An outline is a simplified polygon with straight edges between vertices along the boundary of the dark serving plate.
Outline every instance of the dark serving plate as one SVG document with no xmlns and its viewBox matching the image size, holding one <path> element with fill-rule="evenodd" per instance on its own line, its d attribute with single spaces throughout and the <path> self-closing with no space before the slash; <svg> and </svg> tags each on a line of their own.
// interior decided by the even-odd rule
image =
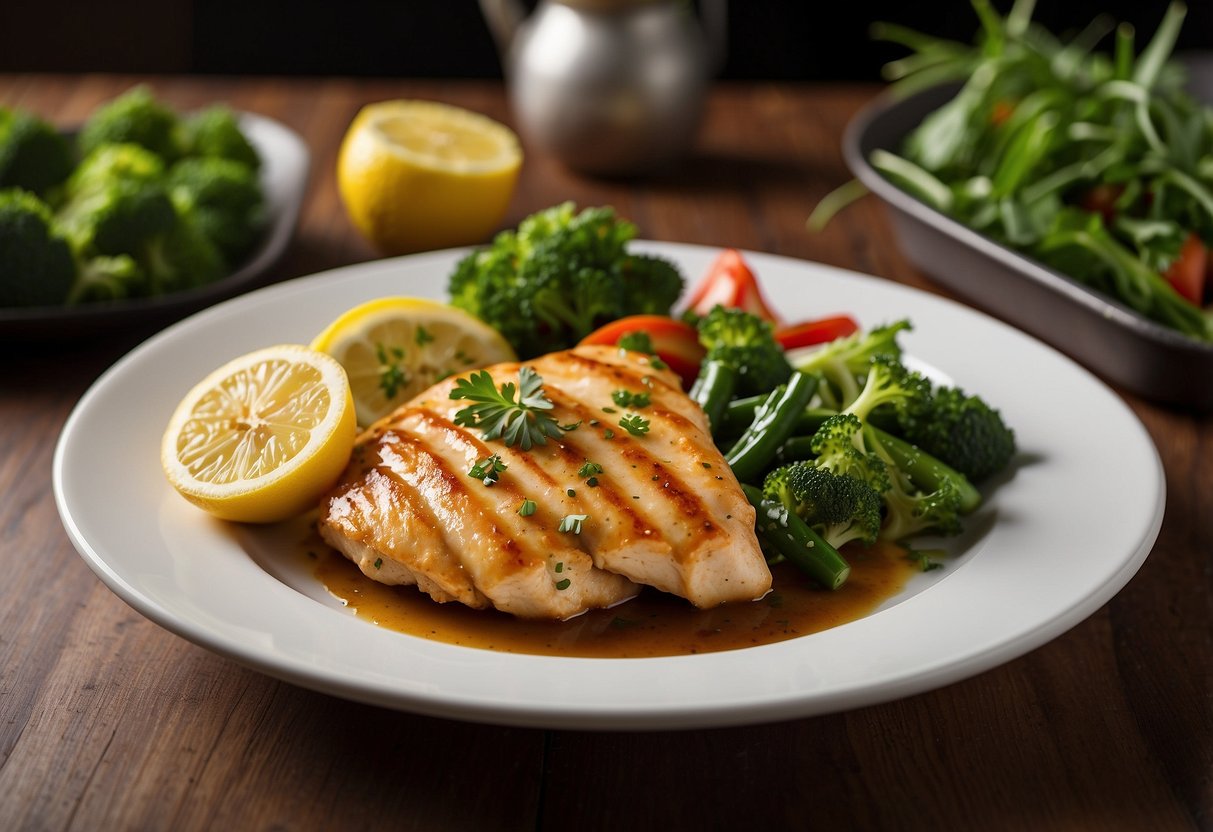
<svg viewBox="0 0 1213 832">
<path fill-rule="evenodd" d="M 897 152 L 904 137 L 955 93 L 955 87 L 940 87 L 902 99 L 884 96 L 867 107 L 849 124 L 843 139 L 843 154 L 853 174 L 886 205 L 900 245 L 911 262 L 954 293 L 1056 347 L 1111 382 L 1141 396 L 1164 403 L 1213 412 L 1213 344 L 1197 342 L 1167 328 L 1067 276 L 999 244 L 910 196 L 880 175 L 869 163 L 870 153 L 877 148 Z"/>
<path fill-rule="evenodd" d="M 241 265 L 232 273 L 217 281 L 194 289 L 161 296 L 72 306 L 21 308 L 0 307 L 0 341 L 14 342 L 66 341 L 151 324 L 165 325 L 201 308 L 257 286 L 260 278 L 283 254 L 294 234 L 309 175 L 310 153 L 303 139 L 291 129 L 269 117 L 240 112 L 240 126 L 262 158 L 260 177 L 265 198 L 266 224 L 261 240 Z"/>
</svg>

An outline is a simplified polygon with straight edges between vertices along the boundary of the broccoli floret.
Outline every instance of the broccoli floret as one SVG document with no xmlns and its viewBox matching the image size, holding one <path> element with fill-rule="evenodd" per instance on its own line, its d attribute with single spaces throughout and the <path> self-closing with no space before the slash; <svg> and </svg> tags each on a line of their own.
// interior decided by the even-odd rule
<svg viewBox="0 0 1213 832">
<path fill-rule="evenodd" d="M 977 482 L 998 472 L 1007 466 L 1017 449 L 1013 431 L 1004 422 L 999 412 L 977 396 L 969 396 L 956 387 L 938 388 L 921 409 L 899 413 L 898 419 L 899 433 L 906 439 L 959 471 L 971 480 Z"/>
<path fill-rule="evenodd" d="M 147 277 L 141 266 L 129 255 L 95 257 L 84 262 L 81 266 L 76 280 L 67 298 L 69 304 L 94 302 L 119 299 L 147 294 Z"/>
<path fill-rule="evenodd" d="M 930 531 L 943 535 L 959 534 L 961 530 L 959 493 L 951 482 L 943 481 L 935 491 L 923 492 L 908 488 L 901 478 L 895 477 L 893 487 L 883 495 L 886 509 L 884 524 L 880 532 L 879 538 L 896 542 L 923 532 Z"/>
<path fill-rule="evenodd" d="M 866 423 L 874 412 L 882 409 L 887 412 L 891 410 L 899 414 L 916 414 L 921 412 L 931 398 L 931 383 L 919 373 L 909 371 L 897 358 L 887 354 L 878 354 L 870 361 L 863 387 L 843 412 L 852 413 Z"/>
<path fill-rule="evenodd" d="M 633 225 L 618 219 L 611 208 L 590 208 L 577 213 L 570 202 L 531 215 L 514 231 L 501 232 L 487 248 L 470 253 L 458 263 L 448 283 L 452 304 L 477 316 L 499 330 L 523 359 L 573 346 L 604 322 L 638 313 L 667 313 L 677 294 L 671 295 L 668 282 L 653 281 L 650 292 L 628 283 L 626 243 L 636 234 Z"/>
<path fill-rule="evenodd" d="M 0 188 L 14 187 L 41 194 L 64 181 L 71 173 L 74 162 L 69 142 L 51 125 L 31 114 L 0 108 Z"/>
<path fill-rule="evenodd" d="M 82 191 L 69 200 L 57 214 L 60 225 L 79 257 L 87 259 L 97 255 L 114 255 L 135 253 L 149 240 L 170 231 L 177 223 L 176 211 L 165 189 L 158 185 L 122 179 L 115 179 L 107 183 Z"/>
<path fill-rule="evenodd" d="M 870 363 L 877 356 L 888 356 L 899 360 L 903 351 L 897 341 L 898 333 L 912 329 L 909 320 L 902 320 L 865 332 L 858 332 L 826 344 L 797 361 L 796 368 L 802 371 L 817 373 L 827 382 L 820 391 L 827 406 L 842 410 L 858 395 Z"/>
<path fill-rule="evenodd" d="M 777 500 L 807 523 L 836 549 L 856 539 L 867 545 L 875 542 L 881 526 L 881 497 L 872 487 L 850 476 L 835 474 L 807 460 L 777 468 L 766 477 L 763 488 L 764 498 Z"/>
<path fill-rule="evenodd" d="M 259 169 L 261 160 L 256 150 L 241 129 L 236 115 L 224 105 L 214 105 L 184 118 L 185 145 L 187 156 L 210 157 L 225 159 L 240 163 L 255 171 Z"/>
<path fill-rule="evenodd" d="M 228 159 L 207 157 L 185 159 L 172 166 L 168 175 L 168 187 L 174 203 L 182 213 L 192 213 L 194 221 L 203 234 L 208 237 L 223 254 L 228 262 L 238 262 L 250 249 L 256 241 L 262 226 L 263 198 L 259 180 L 251 167 Z"/>
<path fill-rule="evenodd" d="M 66 184 L 66 195 L 69 200 L 85 194 L 103 189 L 114 181 L 128 181 L 137 184 L 157 184 L 163 181 L 166 169 L 163 160 L 155 154 L 139 145 L 127 143 L 102 145 L 85 157 L 71 175 Z"/>
<path fill-rule="evenodd" d="M 154 237 L 145 243 L 136 256 L 147 276 L 151 294 L 164 294 L 204 285 L 220 278 L 226 273 L 226 264 L 220 251 L 202 232 L 188 214 L 183 214 L 168 232 Z"/>
<path fill-rule="evenodd" d="M 49 208 L 32 193 L 14 189 L 0 192 L 0 307 L 57 305 L 64 301 L 75 277 L 75 265 L 69 245 L 55 233 Z"/>
<path fill-rule="evenodd" d="M 739 309 L 717 306 L 699 320 L 697 327 L 700 341 L 707 351 L 705 361 L 719 361 L 733 368 L 738 375 L 737 392 L 741 397 L 769 392 L 787 381 L 793 371 L 779 344 L 774 340 L 771 323 Z"/>
<path fill-rule="evenodd" d="M 134 143 L 146 148 L 170 163 L 182 155 L 182 131 L 179 117 L 171 109 L 157 102 L 148 89 L 141 86 L 134 88 L 95 110 L 82 128 L 77 140 L 80 153 L 85 156 L 101 145 L 117 143 Z"/>
<path fill-rule="evenodd" d="M 684 282 L 682 275 L 673 263 L 661 257 L 645 255 L 629 255 L 624 258 L 621 265 L 622 287 L 625 305 L 635 314 L 666 314 L 682 293 Z"/>
<path fill-rule="evenodd" d="M 863 424 L 855 414 L 845 413 L 827 417 L 811 438 L 810 448 L 816 456 L 813 464 L 835 474 L 850 476 L 868 485 L 881 495 L 891 487 L 890 475 L 886 461 L 868 449 L 864 441 Z"/>
</svg>

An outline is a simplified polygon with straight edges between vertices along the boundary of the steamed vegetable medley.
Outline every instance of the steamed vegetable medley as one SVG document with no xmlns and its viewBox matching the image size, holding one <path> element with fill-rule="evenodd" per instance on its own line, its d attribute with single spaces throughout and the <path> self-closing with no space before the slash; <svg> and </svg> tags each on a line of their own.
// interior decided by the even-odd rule
<svg viewBox="0 0 1213 832">
<path fill-rule="evenodd" d="M 453 302 L 501 329 L 523 358 L 588 342 L 650 353 L 653 366 L 673 368 L 708 416 L 713 437 L 758 513 L 757 533 L 770 560 L 790 560 L 825 588 L 839 588 L 848 576 L 847 547 L 868 546 L 882 540 L 905 544 L 923 535 L 955 535 L 982 498 L 977 487 L 1006 468 L 1016 452 L 1015 436 L 994 407 L 956 387 L 938 386 L 903 363 L 899 336 L 912 328 L 904 319 L 863 332 L 847 314 L 782 326 L 764 299 L 758 282 L 739 253 L 725 250 L 689 297 L 689 309 L 679 320 L 669 315 L 683 282 L 674 265 L 625 252 L 634 229 L 605 207 L 576 213 L 569 204 L 535 215 L 461 262 L 450 279 Z M 642 420 L 647 401 L 617 401 Z M 927 556 L 918 558 L 925 568 L 935 565 Z"/>
<path fill-rule="evenodd" d="M 972 0 L 982 26 L 976 46 L 939 40 L 896 26 L 879 26 L 877 35 L 912 49 L 913 54 L 886 67 L 897 91 L 908 92 L 945 82 L 964 81 L 959 93 L 908 136 L 898 154 L 876 150 L 870 160 L 889 179 L 942 212 L 1118 300 L 1142 314 L 1195 339 L 1213 341 L 1213 285 L 1208 247 L 1213 244 L 1213 113 L 1186 95 L 1179 67 L 1168 60 L 1185 14 L 1184 6 L 1173 2 L 1148 45 L 1136 57 L 1133 28 L 1099 18 L 1070 42 L 1062 42 L 1030 21 L 1033 0 L 1018 0 L 1005 18 L 998 17 L 986 0 Z M 1109 35 L 1114 42 L 1110 55 L 1093 50 Z"/>
<path fill-rule="evenodd" d="M 258 175 L 260 160 L 231 111 L 219 105 L 183 117 L 156 101 L 145 88 L 136 88 L 96 110 L 73 140 L 32 114 L 0 108 L 0 307 L 60 305 L 159 295 L 203 285 L 225 276 L 248 255 L 263 230 L 263 196 Z"/>
</svg>

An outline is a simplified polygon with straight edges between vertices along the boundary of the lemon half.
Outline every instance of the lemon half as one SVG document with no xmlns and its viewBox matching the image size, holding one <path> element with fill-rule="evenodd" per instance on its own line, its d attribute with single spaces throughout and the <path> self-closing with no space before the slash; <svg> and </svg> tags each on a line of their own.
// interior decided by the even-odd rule
<svg viewBox="0 0 1213 832">
<path fill-rule="evenodd" d="M 275 522 L 310 509 L 340 475 L 349 460 L 356 435 L 355 412 L 345 372 L 335 359 L 303 346 L 283 345 L 259 350 L 234 359 L 210 374 L 185 396 L 171 418 L 161 444 L 161 462 L 169 481 L 186 499 L 221 519 L 251 522 Z"/>
<path fill-rule="evenodd" d="M 513 349 L 496 330 L 462 310 L 431 300 L 408 297 L 386 297 L 360 304 L 341 315 L 312 341 L 311 347 L 332 356 L 344 367 L 349 379 L 359 424 L 365 428 L 448 375 L 516 359 Z"/>
<path fill-rule="evenodd" d="M 337 168 L 338 186 L 350 217 L 362 234 L 386 254 L 398 254 L 477 243 L 487 238 L 505 216 L 523 158 L 518 138 L 509 128 L 489 118 L 467 110 L 430 101 L 394 100 L 367 105 L 352 121 L 339 152 Z"/>
</svg>

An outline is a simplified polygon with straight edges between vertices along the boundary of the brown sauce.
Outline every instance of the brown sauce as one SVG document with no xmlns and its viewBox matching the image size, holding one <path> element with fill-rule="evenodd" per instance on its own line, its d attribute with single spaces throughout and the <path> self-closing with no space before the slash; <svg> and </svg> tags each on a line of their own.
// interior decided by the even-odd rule
<svg viewBox="0 0 1213 832">
<path fill-rule="evenodd" d="M 793 566 L 781 563 L 773 568 L 773 590 L 762 600 L 730 604 L 708 610 L 698 610 L 682 599 L 651 590 L 611 609 L 592 611 L 566 622 L 522 620 L 493 610 L 475 610 L 456 603 L 438 604 L 413 587 L 389 587 L 365 577 L 352 562 L 327 547 L 308 545 L 309 553 L 317 558 L 315 574 L 325 587 L 359 617 L 383 627 L 416 636 L 462 646 L 508 652 L 572 657 L 631 658 L 682 655 L 730 650 L 778 642 L 831 628 L 863 617 L 900 590 L 917 568 L 900 546 L 878 544 L 868 549 L 846 550 L 853 571 L 844 587 L 832 593 L 815 587 Z"/>
</svg>

